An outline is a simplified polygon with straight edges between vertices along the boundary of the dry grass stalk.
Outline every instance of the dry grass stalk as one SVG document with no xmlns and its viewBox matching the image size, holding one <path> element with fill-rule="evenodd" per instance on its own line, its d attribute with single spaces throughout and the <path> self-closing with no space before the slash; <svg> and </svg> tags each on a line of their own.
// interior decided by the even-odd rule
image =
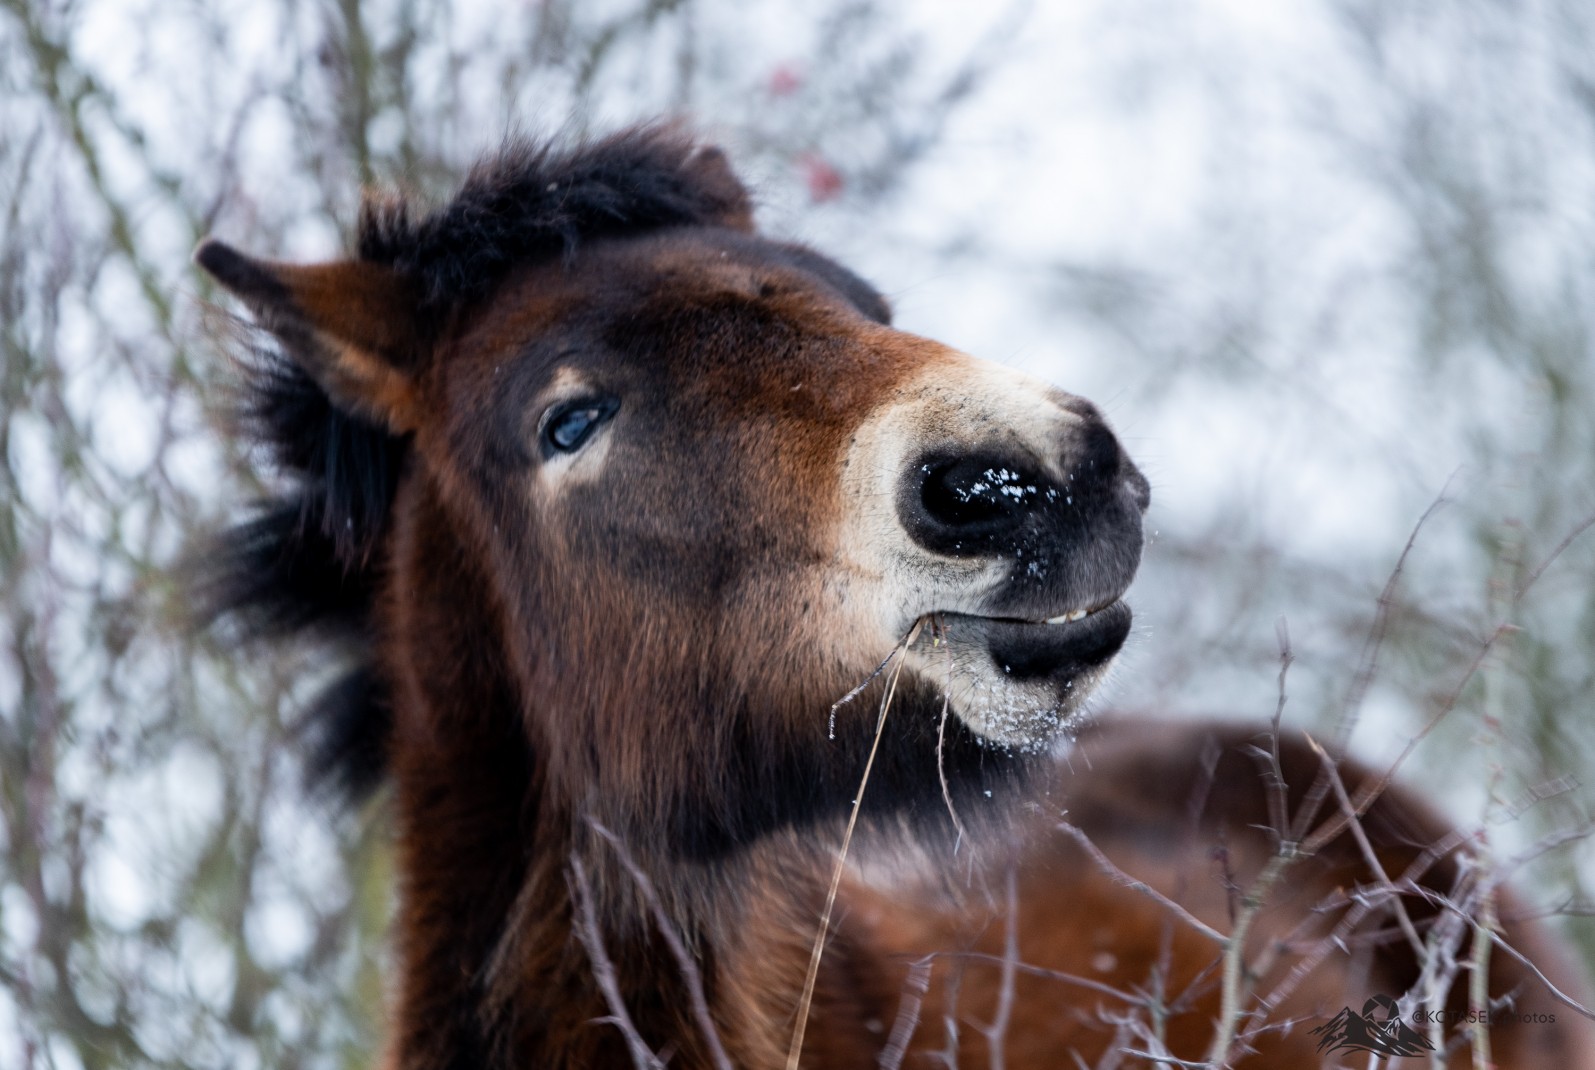
<svg viewBox="0 0 1595 1070">
<path fill-rule="evenodd" d="M 798 1006 L 793 1036 L 787 1059 L 787 1070 L 797 1070 L 815 985 L 836 898 L 864 795 L 890 708 L 902 671 L 908 649 L 918 637 L 924 623 L 922 618 L 913 626 L 893 653 L 897 663 L 881 705 L 874 737 L 854 800 L 828 890 L 810 962 Z M 860 692 L 860 688 L 850 692 L 849 698 Z"/>
</svg>

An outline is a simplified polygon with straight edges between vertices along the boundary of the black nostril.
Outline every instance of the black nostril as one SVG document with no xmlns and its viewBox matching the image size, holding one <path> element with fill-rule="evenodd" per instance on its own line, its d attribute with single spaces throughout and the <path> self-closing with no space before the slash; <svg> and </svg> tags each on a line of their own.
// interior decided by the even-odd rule
<svg viewBox="0 0 1595 1070">
<path fill-rule="evenodd" d="M 1034 506 L 1047 494 L 1058 494 L 1052 484 L 1010 460 L 976 456 L 971 457 L 923 459 L 908 474 L 900 501 L 902 519 L 915 540 L 933 551 L 958 555 L 987 553 L 1013 538 Z"/>
<path fill-rule="evenodd" d="M 1023 500 L 1037 492 L 1033 484 L 1026 486 L 1020 474 L 1000 465 L 990 465 L 978 460 L 963 460 L 950 463 L 922 466 L 925 478 L 921 485 L 921 502 L 929 516 L 948 527 L 965 528 L 981 527 L 1006 517 L 1018 509 Z"/>
</svg>

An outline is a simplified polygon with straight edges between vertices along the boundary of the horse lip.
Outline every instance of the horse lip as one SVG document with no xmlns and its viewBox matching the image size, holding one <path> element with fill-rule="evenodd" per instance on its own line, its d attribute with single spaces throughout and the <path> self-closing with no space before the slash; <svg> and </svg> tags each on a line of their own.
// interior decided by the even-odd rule
<svg viewBox="0 0 1595 1070">
<path fill-rule="evenodd" d="M 1083 608 L 1074 608 L 1046 618 L 1036 618 L 948 611 L 940 611 L 930 614 L 932 618 L 951 618 L 986 621 L 1004 624 L 1042 627 L 1075 624 L 1121 602 L 1123 591 L 1094 602 Z"/>
<path fill-rule="evenodd" d="M 947 631 L 957 633 L 960 624 L 966 625 L 999 666 L 1014 680 L 1074 674 L 1110 660 L 1119 650 L 1128 636 L 1132 618 L 1130 607 L 1121 599 L 1116 598 L 1087 615 L 1064 623 L 952 613 L 937 614 Z"/>
</svg>

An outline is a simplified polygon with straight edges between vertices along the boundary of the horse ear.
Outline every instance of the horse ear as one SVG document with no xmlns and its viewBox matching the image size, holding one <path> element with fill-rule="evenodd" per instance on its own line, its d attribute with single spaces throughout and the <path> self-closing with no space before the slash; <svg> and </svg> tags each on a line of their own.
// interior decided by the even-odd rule
<svg viewBox="0 0 1595 1070">
<path fill-rule="evenodd" d="M 415 314 L 419 303 L 416 289 L 406 278 L 384 265 L 354 260 L 305 265 L 284 264 L 252 258 L 219 241 L 209 238 L 195 250 L 195 261 L 248 307 L 260 325 L 280 338 L 291 357 L 323 388 L 336 406 L 388 425 L 397 434 L 416 429 L 420 410 L 415 374 L 424 351 Z"/>
<path fill-rule="evenodd" d="M 708 192 L 716 205 L 714 223 L 750 234 L 754 232 L 753 203 L 748 191 L 734 172 L 727 154 L 717 146 L 706 145 L 701 147 L 686 161 L 686 168 L 699 188 Z"/>
</svg>

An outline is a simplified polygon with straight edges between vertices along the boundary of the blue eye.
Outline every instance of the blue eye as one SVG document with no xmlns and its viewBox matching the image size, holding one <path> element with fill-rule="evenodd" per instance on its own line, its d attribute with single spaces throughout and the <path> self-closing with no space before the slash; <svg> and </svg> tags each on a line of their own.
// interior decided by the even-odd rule
<svg viewBox="0 0 1595 1070">
<path fill-rule="evenodd" d="M 611 398 L 584 398 L 561 403 L 551 410 L 545 419 L 542 435 L 545 455 L 576 452 L 589 440 L 595 431 L 615 413 L 619 405 L 618 400 Z"/>
</svg>

